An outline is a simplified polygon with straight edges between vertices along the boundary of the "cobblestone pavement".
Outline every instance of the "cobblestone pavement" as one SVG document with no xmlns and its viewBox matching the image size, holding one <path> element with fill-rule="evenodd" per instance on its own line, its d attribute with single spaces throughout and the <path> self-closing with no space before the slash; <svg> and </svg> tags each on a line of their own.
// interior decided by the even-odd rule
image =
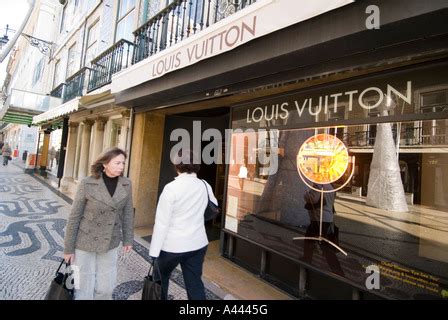
<svg viewBox="0 0 448 320">
<path fill-rule="evenodd" d="M 63 239 L 65 227 L 70 208 L 70 204 L 44 184 L 40 179 L 24 173 L 22 169 L 11 163 L 0 168 L 0 300 L 11 299 L 43 299 L 63 255 Z M 148 249 L 138 242 L 134 240 L 134 250 L 129 254 L 122 254 L 120 249 L 118 268 L 118 282 L 113 294 L 114 300 L 140 300 L 143 281 L 150 265 L 149 260 Z M 186 299 L 182 275 L 180 270 L 175 270 L 172 275 L 169 291 L 169 299 L 182 300 Z M 220 298 L 207 289 L 207 299 L 218 299 Z"/>
</svg>

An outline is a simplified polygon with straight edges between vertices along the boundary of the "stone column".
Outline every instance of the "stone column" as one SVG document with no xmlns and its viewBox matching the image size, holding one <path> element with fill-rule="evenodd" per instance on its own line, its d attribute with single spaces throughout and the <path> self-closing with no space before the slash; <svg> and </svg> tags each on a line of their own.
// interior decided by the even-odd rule
<svg viewBox="0 0 448 320">
<path fill-rule="evenodd" d="M 130 113 L 129 109 L 128 110 L 121 113 L 122 116 L 121 131 L 118 147 L 126 151 L 127 145 L 128 135 L 129 131 Z"/>
<path fill-rule="evenodd" d="M 135 220 L 134 227 L 147 226 L 151 226 L 155 220 L 155 214 L 157 203 L 160 173 L 160 162 L 162 157 L 165 119 L 164 115 L 153 113 L 142 113 L 136 115 L 133 127 L 132 154 L 129 159 L 130 163 L 130 169 L 129 176 L 132 182 L 134 191 L 133 194 L 133 202 L 135 209 Z"/>
<path fill-rule="evenodd" d="M 103 145 L 103 149 L 106 149 L 111 147 L 110 142 L 111 136 L 111 132 L 112 120 L 110 120 L 105 124 L 104 129 L 104 134 Z"/>
<path fill-rule="evenodd" d="M 47 130 L 44 131 L 44 139 L 42 147 L 42 149 L 39 161 L 39 174 L 45 177 L 46 177 L 47 173 L 46 172 L 48 156 L 48 153 L 50 138 L 51 131 L 47 129 Z"/>
<path fill-rule="evenodd" d="M 93 149 L 92 154 L 90 158 L 92 163 L 101 153 L 103 150 L 104 133 L 105 125 L 106 121 L 107 123 L 107 118 L 102 118 L 98 117 L 95 121 L 95 129 L 93 133 L 93 137 L 92 141 L 93 145 Z"/>
<path fill-rule="evenodd" d="M 61 189 L 66 191 L 68 183 L 73 181 L 75 165 L 77 144 L 78 132 L 79 123 L 69 123 L 69 131 L 66 152 L 63 177 L 61 181 Z"/>
<path fill-rule="evenodd" d="M 77 137 L 76 141 L 77 141 L 75 152 L 75 162 L 73 176 L 74 180 L 77 180 L 78 178 L 79 164 L 81 148 L 81 142 L 82 134 L 84 127 L 85 126 L 80 124 L 78 127 Z"/>
<path fill-rule="evenodd" d="M 92 126 L 94 122 L 91 120 L 87 120 L 83 121 L 84 126 L 82 134 L 81 147 L 79 161 L 78 180 L 80 180 L 87 176 L 89 173 L 89 153 L 91 136 L 91 132 Z"/>
</svg>

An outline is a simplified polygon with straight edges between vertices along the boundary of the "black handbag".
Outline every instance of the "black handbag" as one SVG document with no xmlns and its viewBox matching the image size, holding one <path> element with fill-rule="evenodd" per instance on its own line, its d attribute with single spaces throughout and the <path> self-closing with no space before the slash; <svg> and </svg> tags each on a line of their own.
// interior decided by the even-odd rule
<svg viewBox="0 0 448 320">
<path fill-rule="evenodd" d="M 71 273 L 68 269 L 71 263 L 66 263 L 63 259 L 57 270 L 55 277 L 52 281 L 48 290 L 45 297 L 45 300 L 74 300 L 74 289 L 67 288 L 67 280 Z M 63 273 L 59 270 L 64 263 L 65 265 L 65 270 Z"/>
<path fill-rule="evenodd" d="M 208 203 L 206 208 L 204 212 L 204 220 L 207 221 L 213 220 L 215 218 L 220 214 L 220 208 L 211 201 L 209 196 L 208 189 L 206 183 L 202 180 L 201 180 L 204 184 L 206 188 L 208 200 Z"/>
<path fill-rule="evenodd" d="M 141 300 L 162 300 L 162 291 L 163 291 L 161 279 L 161 275 L 159 267 L 156 259 L 152 263 L 148 272 L 148 275 L 144 278 L 144 282 Z M 158 277 L 154 277 L 154 272 L 157 272 Z"/>
</svg>

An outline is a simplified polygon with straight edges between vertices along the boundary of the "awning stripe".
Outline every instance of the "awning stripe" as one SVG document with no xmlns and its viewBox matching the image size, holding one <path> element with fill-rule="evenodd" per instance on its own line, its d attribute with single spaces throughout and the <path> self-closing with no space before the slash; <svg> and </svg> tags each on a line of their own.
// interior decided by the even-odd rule
<svg viewBox="0 0 448 320">
<path fill-rule="evenodd" d="M 78 110 L 79 106 L 79 103 L 80 97 L 73 99 L 59 106 L 49 110 L 43 113 L 33 117 L 32 123 L 35 125 L 60 117 L 70 114 Z"/>
</svg>

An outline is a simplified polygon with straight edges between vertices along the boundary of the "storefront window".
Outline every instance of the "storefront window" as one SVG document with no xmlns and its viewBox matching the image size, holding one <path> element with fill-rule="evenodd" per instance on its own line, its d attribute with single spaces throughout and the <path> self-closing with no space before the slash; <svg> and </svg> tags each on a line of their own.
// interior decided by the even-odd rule
<svg viewBox="0 0 448 320">
<path fill-rule="evenodd" d="M 428 97 L 423 93 L 426 86 L 436 85 L 448 88 L 448 84 L 425 70 L 350 82 L 354 88 L 348 89 L 347 84 L 320 89 L 322 105 L 318 113 L 311 103 L 303 102 L 306 97 L 316 97 L 316 92 L 301 93 L 235 108 L 233 123 L 227 193 L 225 228 L 268 249 L 325 272 L 342 277 L 348 282 L 391 298 L 409 299 L 448 298 L 448 164 L 447 115 L 443 112 L 447 106 L 446 95 Z M 298 172 L 298 153 L 304 141 L 317 134 L 327 134 L 338 137 L 347 148 L 350 157 L 355 157 L 354 165 L 350 162 L 344 175 L 334 183 L 325 185 L 325 190 L 333 190 L 349 180 L 348 184 L 336 193 L 326 193 L 323 200 L 323 235 L 338 244 L 348 255 L 322 242 L 293 238 L 319 235 L 320 207 L 320 195 L 309 201 L 311 190 L 304 182 Z M 338 101 L 333 101 L 331 108 L 338 104 L 346 106 L 325 115 L 325 93 L 329 90 L 337 93 L 352 91 L 347 97 L 338 96 Z M 368 287 L 368 277 L 375 268 L 380 272 L 379 288 Z M 423 118 L 418 110 L 427 105 L 438 105 L 430 110 L 434 118 Z M 354 90 L 375 92 L 377 100 L 373 100 L 365 94 L 350 98 Z M 365 84 L 367 89 L 355 89 Z M 307 179 L 308 185 L 317 186 Z M 411 121 L 402 121 L 407 116 Z"/>
<path fill-rule="evenodd" d="M 48 151 L 47 170 L 51 172 L 52 174 L 57 175 L 58 170 L 60 153 L 61 149 L 62 129 L 58 129 L 51 132 L 50 139 L 49 149 Z"/>
</svg>

